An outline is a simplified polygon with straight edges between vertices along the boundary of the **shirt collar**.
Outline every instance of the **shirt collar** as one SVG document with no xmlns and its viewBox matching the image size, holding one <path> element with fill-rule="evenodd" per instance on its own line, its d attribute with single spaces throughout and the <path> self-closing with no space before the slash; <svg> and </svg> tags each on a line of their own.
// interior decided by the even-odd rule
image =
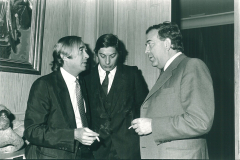
<svg viewBox="0 0 240 160">
<path fill-rule="evenodd" d="M 71 74 L 66 71 L 66 70 L 61 67 L 60 66 L 60 70 L 65 81 L 66 82 L 68 82 L 72 83 L 76 81 L 76 77 L 75 77 Z"/>
<path fill-rule="evenodd" d="M 99 63 L 98 67 L 99 75 L 105 77 L 106 73 L 106 71 L 102 69 L 101 65 Z M 117 66 L 112 70 L 110 71 L 109 75 L 115 75 L 117 67 Z"/>
<path fill-rule="evenodd" d="M 179 52 L 176 54 L 167 61 L 164 67 L 164 72 L 168 67 L 171 63 L 172 63 L 174 59 L 178 57 L 178 56 L 182 54 L 182 52 Z"/>
</svg>

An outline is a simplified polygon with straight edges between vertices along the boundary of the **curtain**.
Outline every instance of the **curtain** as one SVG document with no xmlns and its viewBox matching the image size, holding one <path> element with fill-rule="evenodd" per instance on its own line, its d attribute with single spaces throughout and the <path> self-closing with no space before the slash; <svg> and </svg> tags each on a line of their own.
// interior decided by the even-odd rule
<svg viewBox="0 0 240 160">
<path fill-rule="evenodd" d="M 204 61 L 208 67 L 210 71 L 213 81 L 214 90 L 215 98 L 215 113 L 214 120 L 212 128 L 207 136 L 209 155 L 210 159 L 235 159 L 234 150 L 235 152 L 234 137 L 234 95 L 234 27 L 233 23 L 228 25 L 225 25 L 192 29 L 187 29 L 182 31 L 183 34 L 184 52 L 187 56 L 200 59 Z"/>
</svg>

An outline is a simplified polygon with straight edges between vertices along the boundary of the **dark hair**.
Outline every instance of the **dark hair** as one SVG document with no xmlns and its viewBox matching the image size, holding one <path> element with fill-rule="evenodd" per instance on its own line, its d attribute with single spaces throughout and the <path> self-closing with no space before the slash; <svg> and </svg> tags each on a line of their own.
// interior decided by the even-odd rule
<svg viewBox="0 0 240 160">
<path fill-rule="evenodd" d="M 100 36 L 97 41 L 95 47 L 94 51 L 96 55 L 101 48 L 114 47 L 117 51 L 119 55 L 121 54 L 122 50 L 121 44 L 119 43 L 119 39 L 117 38 L 118 37 L 112 34 L 105 34 L 101 36 Z"/>
<path fill-rule="evenodd" d="M 52 66 L 52 71 L 57 71 L 63 66 L 64 62 L 62 58 L 61 59 L 61 55 L 63 55 L 71 59 L 72 57 L 71 52 L 72 54 L 72 49 L 77 48 L 81 45 L 82 41 L 82 38 L 77 36 L 67 36 L 60 39 L 59 40 L 57 44 L 55 44 L 53 51 L 53 60 L 51 64 Z"/>
<path fill-rule="evenodd" d="M 172 22 L 164 22 L 157 25 L 154 25 L 150 27 L 146 30 L 146 34 L 148 34 L 151 30 L 155 29 L 158 30 L 158 38 L 163 41 L 167 38 L 169 38 L 170 39 L 172 44 L 171 48 L 179 52 L 183 52 L 184 50 L 182 39 L 182 35 L 178 26 L 178 25 Z"/>
</svg>

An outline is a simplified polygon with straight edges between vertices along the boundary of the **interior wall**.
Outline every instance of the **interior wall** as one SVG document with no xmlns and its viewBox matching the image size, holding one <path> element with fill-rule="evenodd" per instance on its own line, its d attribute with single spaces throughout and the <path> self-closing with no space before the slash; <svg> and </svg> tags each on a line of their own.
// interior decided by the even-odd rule
<svg viewBox="0 0 240 160">
<path fill-rule="evenodd" d="M 114 33 L 118 35 L 118 36 L 124 43 L 128 51 L 128 55 L 126 61 L 126 65 L 136 65 L 141 70 L 149 89 L 155 84 L 156 80 L 159 75 L 159 69 L 152 67 L 151 63 L 145 53 L 146 34 L 145 33 L 148 27 L 152 25 L 161 23 L 164 21 L 171 21 L 171 1 L 167 0 L 130 0 L 132 1 L 126 0 L 115 0 L 115 14 Z"/>
<path fill-rule="evenodd" d="M 51 72 L 51 68 L 50 64 L 52 60 L 52 52 L 54 44 L 58 41 L 61 37 L 69 35 L 74 35 L 81 36 L 86 43 L 89 44 L 90 48 L 94 46 L 96 34 L 95 36 L 96 18 L 96 0 L 80 0 L 82 1 L 74 0 L 47 0 L 46 3 L 45 19 L 44 30 L 43 47 L 42 58 L 41 75 L 35 75 L 15 73 L 0 72 L 0 104 L 2 104 L 9 108 L 16 116 L 17 119 L 23 119 L 27 104 L 28 95 L 32 84 L 39 76 L 45 75 Z"/>
<path fill-rule="evenodd" d="M 111 33 L 113 33 L 114 27 L 114 6 L 115 8 L 114 4 L 114 0 L 98 0 L 98 27 L 97 25 L 98 33 L 98 37 L 104 34 Z"/>
</svg>

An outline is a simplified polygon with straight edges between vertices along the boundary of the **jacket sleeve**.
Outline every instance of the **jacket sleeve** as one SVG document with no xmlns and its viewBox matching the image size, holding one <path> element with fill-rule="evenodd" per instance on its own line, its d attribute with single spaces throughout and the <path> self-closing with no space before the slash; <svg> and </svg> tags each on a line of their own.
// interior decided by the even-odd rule
<svg viewBox="0 0 240 160">
<path fill-rule="evenodd" d="M 179 96 L 183 110 L 185 111 L 183 114 L 171 116 L 161 117 L 157 118 L 153 118 L 152 123 L 152 133 L 154 138 L 156 142 L 170 140 L 189 138 L 200 136 L 207 133 L 211 128 L 213 122 L 214 116 L 214 95 L 212 81 L 209 71 L 206 65 L 200 60 L 193 59 L 188 61 L 181 76 L 182 76 L 180 86 L 180 91 Z"/>
<path fill-rule="evenodd" d="M 51 125 L 51 123 L 55 123 L 51 119 L 53 115 L 56 111 L 52 110 L 53 105 L 50 97 L 49 90 L 50 87 L 47 82 L 41 79 L 37 79 L 32 86 L 29 94 L 29 98 L 27 104 L 27 108 L 24 123 L 25 127 L 24 136 L 30 143 L 38 146 L 57 149 L 69 151 L 74 153 L 74 129 L 60 127 L 50 127 L 56 125 Z M 56 105 L 54 108 L 57 109 Z"/>
</svg>

